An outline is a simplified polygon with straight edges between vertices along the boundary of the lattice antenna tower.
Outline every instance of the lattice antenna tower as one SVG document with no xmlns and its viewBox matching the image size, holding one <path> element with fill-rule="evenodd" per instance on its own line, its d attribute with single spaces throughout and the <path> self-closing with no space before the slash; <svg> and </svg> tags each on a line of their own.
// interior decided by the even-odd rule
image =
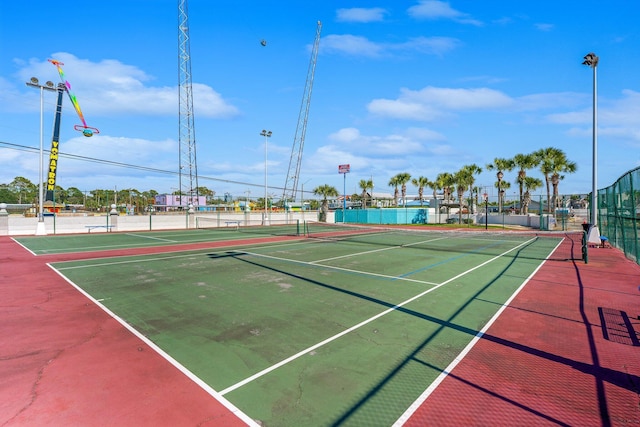
<svg viewBox="0 0 640 427">
<path fill-rule="evenodd" d="M 179 64 L 179 177 L 180 205 L 184 207 L 189 204 L 198 205 L 198 180 L 196 156 L 196 145 L 194 124 L 191 63 L 187 0 L 179 0 L 178 8 L 179 12 L 179 56 L 178 60 Z"/>
<path fill-rule="evenodd" d="M 287 176 L 285 183 L 283 195 L 283 202 L 290 201 L 295 201 L 296 197 L 305 138 L 308 121 L 312 90 L 319 46 L 322 24 L 318 20 L 315 38 L 308 70 L 306 82 L 294 138 Z"/>
</svg>

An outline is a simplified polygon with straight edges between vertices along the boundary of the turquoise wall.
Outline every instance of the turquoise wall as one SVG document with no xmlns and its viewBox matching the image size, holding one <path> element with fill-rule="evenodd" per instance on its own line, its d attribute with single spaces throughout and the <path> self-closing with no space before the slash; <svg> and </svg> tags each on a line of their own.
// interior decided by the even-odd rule
<svg viewBox="0 0 640 427">
<path fill-rule="evenodd" d="M 381 224 L 426 224 L 428 221 L 428 213 L 427 209 L 413 208 L 387 208 L 383 209 L 346 209 L 346 219 L 343 219 L 344 210 L 335 210 L 335 222 L 339 223 L 343 222 L 350 223 Z"/>
</svg>

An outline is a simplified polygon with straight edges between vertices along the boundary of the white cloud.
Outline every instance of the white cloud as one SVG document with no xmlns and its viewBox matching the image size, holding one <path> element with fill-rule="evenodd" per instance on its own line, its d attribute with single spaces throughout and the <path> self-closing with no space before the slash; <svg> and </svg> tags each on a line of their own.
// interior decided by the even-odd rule
<svg viewBox="0 0 640 427">
<path fill-rule="evenodd" d="M 415 120 L 430 121 L 440 118 L 454 111 L 473 110 L 496 109 L 508 107 L 514 103 L 513 99 L 501 92 L 489 88 L 463 89 L 427 87 L 418 91 L 402 89 L 399 97 L 395 100 L 377 99 L 370 102 L 367 107 L 369 111 L 375 114 L 390 117 Z"/>
<path fill-rule="evenodd" d="M 343 128 L 334 133 L 329 136 L 329 139 L 339 142 L 349 143 L 353 141 L 357 141 L 361 136 L 359 130 L 355 128 Z"/>
<path fill-rule="evenodd" d="M 566 108 L 574 108 L 580 105 L 584 105 L 586 95 L 573 92 L 559 92 L 555 93 L 545 93 L 526 95 L 516 99 L 517 108 L 520 111 Z"/>
<path fill-rule="evenodd" d="M 383 21 L 384 17 L 387 12 L 384 8 L 341 8 L 336 11 L 336 20 L 339 22 L 358 22 L 362 23 Z"/>
<path fill-rule="evenodd" d="M 402 90 L 402 96 L 409 99 L 414 99 L 420 102 L 429 103 L 451 110 L 473 110 L 504 107 L 512 104 L 513 100 L 502 92 L 487 88 L 466 89 L 460 88 L 445 88 L 427 87 L 419 91 Z"/>
<path fill-rule="evenodd" d="M 410 127 L 406 129 L 406 135 L 411 138 L 426 141 L 441 141 L 447 139 L 444 135 L 438 132 L 425 128 Z"/>
<path fill-rule="evenodd" d="M 161 140 L 148 140 L 136 138 L 114 137 L 95 135 L 91 139 L 80 136 L 59 142 L 61 155 L 58 161 L 57 183 L 65 188 L 72 186 L 85 190 L 96 188 L 111 188 L 115 185 L 122 186 L 124 181 L 128 187 L 136 187 L 142 190 L 153 188 L 165 188 L 159 185 L 165 178 L 175 180 L 174 175 L 142 169 L 145 168 L 171 171 L 175 170 L 175 153 L 177 153 L 177 142 L 171 139 Z M 0 171 L 7 171 L 0 174 L 0 182 L 10 182 L 15 176 L 14 170 L 19 170 L 28 179 L 36 184 L 39 174 L 39 156 L 36 150 L 22 151 L 3 148 L 0 152 Z M 46 151 L 44 160 L 46 165 L 48 161 L 48 154 Z M 48 152 L 51 142 L 47 142 L 45 148 Z M 124 165 L 135 165 L 141 168 L 132 168 Z M 96 158 L 102 161 L 97 163 Z"/>
<path fill-rule="evenodd" d="M 442 135 L 429 129 L 415 128 L 410 128 L 406 131 L 400 134 L 391 134 L 380 136 L 369 136 L 361 134 L 359 130 L 355 128 L 343 128 L 328 136 L 329 141 L 335 141 L 341 148 L 370 157 L 394 157 L 403 156 L 409 154 L 417 154 L 427 150 L 426 143 L 431 141 L 445 139 Z"/>
<path fill-rule="evenodd" d="M 354 56 L 376 58 L 380 58 L 395 52 L 417 52 L 436 55 L 441 55 L 456 48 L 461 44 L 458 39 L 447 37 L 419 37 L 413 38 L 401 43 L 378 43 L 371 41 L 365 37 L 352 35 L 330 35 L 323 38 L 320 44 L 320 47 L 323 53 L 339 53 Z"/>
<path fill-rule="evenodd" d="M 447 37 L 416 37 L 418 38 L 413 38 L 406 42 L 393 45 L 385 45 L 390 50 L 398 50 L 415 51 L 430 54 L 440 55 L 456 48 L 461 44 L 458 39 Z"/>
<path fill-rule="evenodd" d="M 347 35 L 330 35 L 323 38 L 320 44 L 320 48 L 323 53 L 341 53 L 354 56 L 377 57 L 383 53 L 384 49 L 382 45 L 370 41 L 366 38 L 361 36 Z"/>
<path fill-rule="evenodd" d="M 622 91 L 623 97 L 615 102 L 607 102 L 603 107 L 602 105 L 598 113 L 600 121 L 613 124 L 621 124 L 633 126 L 638 126 L 638 118 L 640 115 L 640 93 L 632 90 L 626 89 Z"/>
<path fill-rule="evenodd" d="M 72 138 L 65 142 L 61 143 L 61 151 L 67 153 L 125 163 L 139 165 L 146 165 L 150 167 L 157 167 L 153 162 L 157 159 L 159 155 L 166 153 L 177 153 L 177 141 L 170 139 L 156 141 L 136 138 L 96 135 L 90 138 L 80 136 Z"/>
<path fill-rule="evenodd" d="M 428 105 L 417 102 L 413 102 L 406 99 L 389 100 L 387 99 L 374 99 L 367 106 L 368 111 L 374 114 L 391 118 L 426 121 L 432 121 L 445 116 L 445 112 L 440 111 Z"/>
<path fill-rule="evenodd" d="M 412 17 L 418 19 L 427 19 L 432 20 L 445 19 L 454 21 L 463 24 L 467 24 L 479 26 L 483 25 L 481 21 L 471 18 L 470 15 L 459 11 L 452 8 L 448 2 L 433 0 L 420 0 L 418 4 L 409 8 L 407 12 Z"/>
<path fill-rule="evenodd" d="M 69 53 L 60 52 L 51 56 L 62 62 L 66 80 L 70 83 L 72 93 L 76 95 L 80 108 L 89 115 L 136 114 L 153 116 L 158 115 L 175 115 L 177 110 L 178 86 L 153 86 L 149 84 L 155 79 L 138 68 L 115 60 L 103 60 L 97 63 L 84 59 L 80 59 Z M 203 117 L 228 118 L 238 115 L 239 111 L 212 88 L 203 84 L 193 83 L 193 101 L 196 114 Z M 56 71 L 48 61 L 32 59 L 18 71 L 18 76 L 26 81 L 32 76 L 52 76 Z M 57 75 L 52 80 L 57 84 L 60 80 Z"/>
<path fill-rule="evenodd" d="M 542 23 L 538 23 L 534 26 L 539 30 L 545 32 L 547 32 L 553 30 L 554 26 L 553 24 Z"/>
<path fill-rule="evenodd" d="M 364 158 L 358 156 L 347 150 L 344 150 L 335 145 L 320 146 L 316 151 L 305 157 L 305 164 L 314 165 L 313 170 L 314 174 L 319 175 L 337 173 L 337 168 L 339 164 L 349 164 L 363 170 L 368 163 L 368 161 Z"/>
</svg>

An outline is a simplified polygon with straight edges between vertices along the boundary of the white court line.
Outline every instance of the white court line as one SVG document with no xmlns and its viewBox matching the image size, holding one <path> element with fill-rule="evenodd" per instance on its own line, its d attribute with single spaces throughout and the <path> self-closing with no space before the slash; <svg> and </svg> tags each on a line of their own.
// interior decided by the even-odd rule
<svg viewBox="0 0 640 427">
<path fill-rule="evenodd" d="M 188 253 L 190 254 L 173 255 L 164 257 L 160 256 L 151 258 L 139 259 L 136 257 L 144 257 L 144 255 L 133 256 L 136 259 L 132 259 L 117 261 L 101 263 L 86 264 L 66 267 L 57 267 L 59 271 L 78 269 L 117 265 L 124 264 L 147 262 L 158 261 L 167 259 L 172 259 L 192 257 L 200 255 L 204 255 L 197 253 Z M 109 256 L 104 258 L 98 258 L 101 259 L 109 259 Z M 63 261 L 66 262 L 79 262 L 77 261 Z"/>
<path fill-rule="evenodd" d="M 260 425 L 217 392 L 197 376 L 190 371 L 167 353 L 110 310 L 72 281 L 66 277 L 49 264 L 47 264 L 50 268 L 81 293 L 133 334 L 170 363 L 224 406 L 235 415 L 249 426 L 254 427 L 260 427 Z"/>
<path fill-rule="evenodd" d="M 392 307 L 341 332 L 299 352 L 235 384 L 219 392 L 222 396 L 239 388 L 301 357 L 351 332 L 356 330 L 377 319 L 400 308 L 409 303 L 469 273 L 490 263 L 523 246 L 537 238 L 532 238 L 482 263 L 459 274 L 427 290 Z"/>
<path fill-rule="evenodd" d="M 427 399 L 453 370 L 466 356 L 485 333 L 499 317 L 531 279 L 546 262 L 549 258 L 547 257 L 525 280 L 515 291 L 510 297 L 498 310 L 487 323 L 474 337 L 468 344 L 441 373 L 430 385 L 410 406 L 392 426 L 397 427 L 402 426 Z M 564 240 L 564 237 L 550 253 L 551 254 L 557 249 Z"/>
<path fill-rule="evenodd" d="M 39 256 L 35 253 L 30 249 L 18 241 L 14 238 L 12 236 L 11 240 L 12 240 L 23 248 L 34 256 Z"/>
<path fill-rule="evenodd" d="M 404 277 L 387 275 L 363 271 L 344 268 L 335 266 L 317 264 L 315 263 L 320 261 L 309 262 L 277 257 L 245 251 L 237 251 L 244 254 L 286 262 L 301 264 L 310 266 L 336 270 L 363 275 L 395 280 L 396 281 L 400 280 L 429 285 L 437 285 L 437 283 L 413 279 Z"/>
<path fill-rule="evenodd" d="M 93 260 L 123 258 L 127 258 L 126 260 L 106 262 L 102 263 L 85 264 L 67 267 L 57 267 L 58 270 L 66 270 L 97 267 L 123 264 L 143 262 L 150 262 L 168 259 L 174 259 L 226 252 L 230 248 L 238 247 L 242 248 L 248 246 L 245 244 L 228 245 L 228 246 L 206 249 L 179 250 L 163 253 L 167 256 L 158 255 L 160 256 L 152 256 L 143 254 L 137 255 L 124 255 L 117 257 L 103 256 L 105 257 L 92 258 Z M 292 242 L 288 243 L 259 246 L 259 248 L 265 248 L 298 245 L 305 242 Z M 70 261 L 61 261 L 55 263 L 57 264 L 79 262 L 77 259 Z M 245 253 L 245 251 L 236 251 L 240 253 Z M 250 248 L 256 245 L 249 245 Z M 167 255 L 169 254 L 177 254 L 175 255 Z"/>
<path fill-rule="evenodd" d="M 416 245 L 425 243 L 429 243 L 435 241 L 445 239 L 445 237 L 439 237 L 441 238 L 436 238 L 414 243 L 400 245 L 396 245 L 388 247 L 366 251 L 360 252 L 339 256 L 318 260 L 309 262 L 312 264 L 319 263 L 333 260 L 368 254 L 383 251 Z"/>
<path fill-rule="evenodd" d="M 131 243 L 129 244 L 106 245 L 96 246 L 82 246 L 83 250 L 78 252 L 68 251 L 68 248 L 52 248 L 38 251 L 42 253 L 35 253 L 25 247 L 30 252 L 36 256 L 41 255 L 59 254 L 80 253 L 86 253 L 94 250 L 103 251 L 101 250 L 121 249 L 119 248 L 128 249 L 132 249 L 140 247 L 147 247 L 148 243 Z M 203 237 L 203 238 L 184 240 L 169 241 L 172 243 L 183 245 L 206 242 L 212 242 L 211 237 Z M 230 246 L 238 246 L 247 245 L 246 244 L 227 245 Z M 191 235 L 189 234 L 179 234 L 182 235 Z M 107 233 L 101 233 L 102 236 Z M 232 239 L 227 242 L 233 241 Z M 21 243 L 15 241 L 19 244 Z M 180 251 L 177 250 L 173 252 Z"/>
<path fill-rule="evenodd" d="M 125 235 L 132 236 L 132 237 L 149 239 L 156 240 L 173 243 L 178 243 L 182 241 L 180 241 L 167 239 L 156 237 L 143 235 L 132 233 L 125 233 Z"/>
</svg>

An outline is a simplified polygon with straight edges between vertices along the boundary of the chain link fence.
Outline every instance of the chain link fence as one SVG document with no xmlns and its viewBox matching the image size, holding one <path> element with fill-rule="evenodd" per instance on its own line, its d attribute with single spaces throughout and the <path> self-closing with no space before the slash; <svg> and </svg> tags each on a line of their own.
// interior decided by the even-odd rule
<svg viewBox="0 0 640 427">
<path fill-rule="evenodd" d="M 640 264 L 640 259 L 638 255 L 639 246 L 638 241 L 638 225 L 640 218 L 640 168 L 636 168 L 623 175 L 611 186 L 598 190 L 597 195 L 597 218 L 601 236 L 607 236 L 611 245 L 618 248 L 624 252 L 626 257 Z"/>
</svg>

